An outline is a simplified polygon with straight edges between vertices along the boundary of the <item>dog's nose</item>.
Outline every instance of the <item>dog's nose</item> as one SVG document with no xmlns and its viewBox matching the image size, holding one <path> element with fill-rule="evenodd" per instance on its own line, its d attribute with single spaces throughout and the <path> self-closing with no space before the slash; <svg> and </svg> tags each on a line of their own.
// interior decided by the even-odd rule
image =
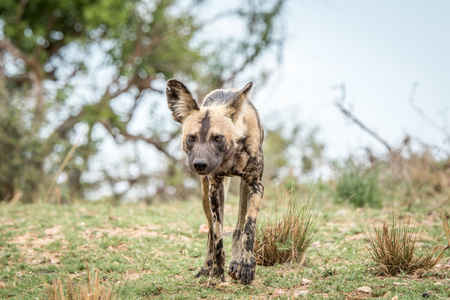
<svg viewBox="0 0 450 300">
<path fill-rule="evenodd" d="M 200 172 L 205 170 L 208 166 L 206 159 L 199 158 L 201 159 L 194 159 L 193 165 L 196 170 Z"/>
</svg>

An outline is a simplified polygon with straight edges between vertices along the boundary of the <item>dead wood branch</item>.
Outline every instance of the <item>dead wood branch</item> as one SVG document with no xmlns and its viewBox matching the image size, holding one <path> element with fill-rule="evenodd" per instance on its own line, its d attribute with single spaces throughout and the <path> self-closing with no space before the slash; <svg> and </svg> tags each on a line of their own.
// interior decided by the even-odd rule
<svg viewBox="0 0 450 300">
<path fill-rule="evenodd" d="M 393 149 L 389 144 L 387 141 L 382 138 L 374 131 L 367 126 L 360 120 L 355 116 L 353 114 L 350 110 L 344 107 L 344 104 L 346 96 L 346 90 L 345 85 L 340 85 L 341 93 L 341 97 L 335 103 L 335 105 L 344 115 L 347 118 L 355 124 L 374 138 L 379 142 L 385 146 L 389 153 L 390 153 L 394 150 Z"/>
<path fill-rule="evenodd" d="M 418 106 L 414 103 L 414 100 L 417 88 L 419 84 L 419 82 L 414 82 L 412 85 L 410 93 L 409 100 L 411 106 L 414 111 L 421 116 L 422 119 L 439 132 L 444 135 L 446 140 L 450 142 L 450 134 L 446 129 L 444 125 L 442 125 L 442 126 L 435 122 L 432 118 L 425 114 L 425 112 Z"/>
</svg>

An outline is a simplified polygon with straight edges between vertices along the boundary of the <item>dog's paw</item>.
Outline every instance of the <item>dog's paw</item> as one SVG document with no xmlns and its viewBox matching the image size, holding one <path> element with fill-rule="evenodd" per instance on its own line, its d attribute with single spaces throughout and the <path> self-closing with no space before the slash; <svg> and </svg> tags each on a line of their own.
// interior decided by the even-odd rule
<svg viewBox="0 0 450 300">
<path fill-rule="evenodd" d="M 238 268 L 238 279 L 240 283 L 247 285 L 252 283 L 252 282 L 255 278 L 255 267 L 256 263 L 253 255 L 248 261 L 248 259 L 244 259 L 241 261 L 240 268 Z"/>
<path fill-rule="evenodd" d="M 251 284 L 252 282 L 255 278 L 255 268 L 256 264 L 255 259 L 253 256 L 249 259 L 242 259 L 240 263 L 234 260 L 231 261 L 228 271 L 228 273 L 232 279 L 237 280 L 241 283 L 247 285 L 247 284 Z"/>
<path fill-rule="evenodd" d="M 237 261 L 233 260 L 232 260 L 229 267 L 228 272 L 228 273 L 232 279 L 237 280 L 239 280 L 238 274 L 239 264 Z"/>
<path fill-rule="evenodd" d="M 202 276 L 208 276 L 208 278 L 211 274 L 211 272 L 212 268 L 206 268 L 202 267 L 195 276 L 195 278 L 198 278 Z"/>
<path fill-rule="evenodd" d="M 216 278 L 223 282 L 225 282 L 225 276 L 223 268 L 219 267 L 215 268 L 213 267 L 211 276 L 212 278 Z"/>
</svg>

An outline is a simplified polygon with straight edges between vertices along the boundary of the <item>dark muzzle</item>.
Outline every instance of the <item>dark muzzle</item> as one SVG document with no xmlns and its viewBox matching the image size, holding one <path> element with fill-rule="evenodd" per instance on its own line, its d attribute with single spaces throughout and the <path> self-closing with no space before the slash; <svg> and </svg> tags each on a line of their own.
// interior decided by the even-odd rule
<svg viewBox="0 0 450 300">
<path fill-rule="evenodd" d="M 197 158 L 193 160 L 193 165 L 196 171 L 201 172 L 205 170 L 208 166 L 207 160 L 202 158 Z"/>
</svg>

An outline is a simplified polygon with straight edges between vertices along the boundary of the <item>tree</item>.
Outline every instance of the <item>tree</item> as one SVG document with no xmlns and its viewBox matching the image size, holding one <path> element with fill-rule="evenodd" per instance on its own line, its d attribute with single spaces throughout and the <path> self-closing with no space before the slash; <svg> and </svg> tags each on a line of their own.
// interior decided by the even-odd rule
<svg viewBox="0 0 450 300">
<path fill-rule="evenodd" d="M 196 94 L 201 95 L 206 91 L 233 83 L 238 76 L 282 44 L 279 20 L 284 0 L 266 1 L 246 0 L 238 7 L 212 15 L 202 13 L 216 6 L 207 1 L 143 0 L 130 1 L 110 0 L 71 0 L 67 1 L 45 0 L 2 0 L 0 4 L 0 162 L 0 201 L 21 197 L 24 202 L 36 201 L 46 195 L 52 179 L 64 158 L 84 131 L 85 136 L 64 170 L 62 194 L 69 198 L 81 197 L 101 184 L 110 183 L 117 198 L 121 197 L 131 186 L 155 186 L 153 193 L 168 195 L 175 189 L 179 195 L 187 187 L 179 180 L 189 176 L 183 168 L 182 158 L 174 145 L 180 129 L 167 121 L 158 108 L 166 79 L 174 77 L 195 83 Z M 102 141 L 111 139 L 136 153 L 126 165 L 135 164 L 134 171 L 120 171 L 97 165 L 97 175 L 89 175 L 95 164 Z M 205 29 L 215 25 L 218 20 L 230 20 L 231 24 L 239 24 L 243 34 L 238 37 L 225 34 L 223 40 L 216 35 L 213 42 L 204 34 Z M 161 166 L 157 174 L 145 170 L 137 149 L 148 146 Z M 146 106 L 150 107 L 146 113 L 148 119 L 144 129 L 136 130 L 133 124 Z M 118 181 L 126 184 L 125 189 L 116 189 Z"/>
</svg>

